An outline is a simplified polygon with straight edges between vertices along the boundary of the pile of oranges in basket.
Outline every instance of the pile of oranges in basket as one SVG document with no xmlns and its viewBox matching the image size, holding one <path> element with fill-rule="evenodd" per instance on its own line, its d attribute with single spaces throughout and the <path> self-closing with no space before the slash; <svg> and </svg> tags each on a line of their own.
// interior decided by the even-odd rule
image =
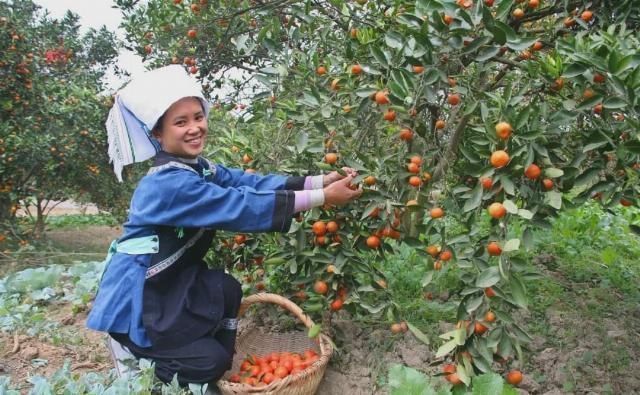
<svg viewBox="0 0 640 395">
<path fill-rule="evenodd" d="M 304 353 L 284 352 L 274 352 L 264 356 L 247 355 L 240 367 L 240 371 L 231 375 L 229 381 L 237 383 L 241 383 L 256 386 L 267 385 L 277 380 L 284 379 L 285 377 L 299 373 L 320 359 L 319 355 L 312 349 L 307 349 Z"/>
</svg>

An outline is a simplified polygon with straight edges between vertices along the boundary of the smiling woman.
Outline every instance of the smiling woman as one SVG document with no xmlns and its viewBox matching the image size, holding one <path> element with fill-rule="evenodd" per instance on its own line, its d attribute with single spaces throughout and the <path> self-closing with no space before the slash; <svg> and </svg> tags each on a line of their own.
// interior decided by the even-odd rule
<svg viewBox="0 0 640 395">
<path fill-rule="evenodd" d="M 208 105 L 197 82 L 180 66 L 173 65 L 150 71 L 135 79 L 117 94 L 106 124 L 109 136 L 109 153 L 119 179 L 123 166 L 153 158 L 153 166 L 139 184 L 134 193 L 123 235 L 111 245 L 98 293 L 87 321 L 88 328 L 108 332 L 114 340 L 128 348 L 135 357 L 154 360 L 156 376 L 165 382 L 170 382 L 176 374 L 180 384 L 212 382 L 218 379 L 230 368 L 234 352 L 238 310 L 242 295 L 240 284 L 221 268 L 209 269 L 203 259 L 218 230 L 249 232 L 288 231 L 294 213 L 325 204 L 342 205 L 360 196 L 362 189 L 353 190 L 349 187 L 355 173 L 353 169 L 343 168 L 346 178 L 335 171 L 325 175 L 303 177 L 253 174 L 212 163 L 201 155 L 207 134 Z"/>
<path fill-rule="evenodd" d="M 187 97 L 180 100 L 173 104 L 159 120 L 153 130 L 154 137 L 158 140 L 164 151 L 170 153 L 187 158 L 195 158 L 202 153 L 208 131 L 204 108 L 199 99 L 194 97 Z"/>
</svg>

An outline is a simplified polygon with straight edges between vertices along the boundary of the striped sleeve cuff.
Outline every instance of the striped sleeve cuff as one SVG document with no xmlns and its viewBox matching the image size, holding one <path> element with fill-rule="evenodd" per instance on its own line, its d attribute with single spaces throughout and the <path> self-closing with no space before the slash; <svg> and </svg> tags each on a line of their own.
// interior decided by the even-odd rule
<svg viewBox="0 0 640 395">
<path fill-rule="evenodd" d="M 324 204 L 324 191 L 321 189 L 311 189 L 313 190 L 294 191 L 295 195 L 294 212 L 306 211 L 312 208 L 320 206 Z"/>
</svg>

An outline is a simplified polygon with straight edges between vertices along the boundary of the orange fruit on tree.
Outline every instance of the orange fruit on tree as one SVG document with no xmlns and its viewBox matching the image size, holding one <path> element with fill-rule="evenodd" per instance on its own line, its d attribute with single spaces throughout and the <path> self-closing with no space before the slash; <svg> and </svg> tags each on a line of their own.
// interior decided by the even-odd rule
<svg viewBox="0 0 640 395">
<path fill-rule="evenodd" d="M 486 312 L 484 316 L 484 320 L 491 323 L 496 321 L 496 315 L 490 310 Z"/>
<path fill-rule="evenodd" d="M 603 74 L 599 73 L 595 73 L 593 77 L 593 82 L 596 83 L 601 84 L 605 82 L 606 78 Z"/>
<path fill-rule="evenodd" d="M 503 140 L 507 140 L 511 135 L 513 131 L 512 127 L 509 123 L 505 122 L 499 122 L 495 127 L 496 134 L 499 138 Z"/>
<path fill-rule="evenodd" d="M 593 19 L 593 12 L 589 10 L 586 10 L 582 12 L 581 16 L 580 16 L 583 21 L 588 23 L 589 22 Z"/>
<path fill-rule="evenodd" d="M 401 140 L 408 142 L 413 140 L 413 132 L 410 130 L 412 129 L 404 128 L 402 129 L 401 130 L 399 136 Z"/>
<path fill-rule="evenodd" d="M 419 165 L 415 163 L 412 162 L 408 164 L 407 167 L 408 172 L 415 174 L 418 174 L 420 170 Z"/>
<path fill-rule="evenodd" d="M 494 3 L 494 0 L 484 0 L 484 4 L 488 7 L 492 7 Z"/>
<path fill-rule="evenodd" d="M 370 176 L 365 177 L 363 180 L 364 184 L 368 186 L 371 186 L 375 185 L 377 181 L 375 177 L 370 175 Z"/>
<path fill-rule="evenodd" d="M 492 179 L 487 177 L 484 177 L 480 179 L 481 184 L 484 190 L 485 189 L 491 189 L 493 185 L 493 183 Z"/>
<path fill-rule="evenodd" d="M 492 218 L 497 219 L 499 219 L 505 216 L 507 212 L 506 209 L 503 204 L 502 204 L 498 202 L 495 202 L 488 206 L 488 212 Z"/>
<path fill-rule="evenodd" d="M 551 179 L 545 178 L 547 179 L 543 179 L 542 183 L 545 190 L 550 190 L 553 188 L 554 184 L 554 183 Z"/>
<path fill-rule="evenodd" d="M 357 38 L 358 30 L 359 29 L 353 28 L 350 31 L 350 36 L 352 39 L 356 39 Z"/>
<path fill-rule="evenodd" d="M 390 328 L 392 333 L 394 334 L 398 334 L 403 332 L 402 327 L 400 324 L 401 323 L 393 323 Z"/>
<path fill-rule="evenodd" d="M 321 76 L 326 74 L 327 72 L 327 70 L 325 66 L 318 66 L 316 70 L 316 73 Z"/>
<path fill-rule="evenodd" d="M 531 180 L 535 180 L 539 178 L 541 174 L 541 169 L 536 164 L 532 164 L 527 167 L 527 168 L 524 173 L 526 177 L 530 179 Z"/>
<path fill-rule="evenodd" d="M 438 271 L 442 269 L 442 262 L 439 260 L 438 260 L 434 262 L 433 266 L 434 270 Z"/>
<path fill-rule="evenodd" d="M 529 8 L 533 9 L 537 8 L 540 4 L 539 0 L 529 0 L 528 5 Z"/>
<path fill-rule="evenodd" d="M 338 162 L 338 155 L 335 153 L 327 153 L 324 158 L 325 162 L 332 165 Z"/>
<path fill-rule="evenodd" d="M 629 207 L 633 205 L 633 202 L 625 198 L 621 198 L 619 202 L 620 202 L 621 205 L 625 207 Z"/>
<path fill-rule="evenodd" d="M 459 104 L 461 100 L 460 95 L 456 93 L 450 93 L 447 98 L 447 102 L 451 105 L 454 106 Z"/>
<path fill-rule="evenodd" d="M 247 164 L 251 162 L 253 160 L 252 157 L 245 153 L 243 156 L 242 161 L 243 163 Z"/>
<path fill-rule="evenodd" d="M 319 280 L 315 282 L 313 288 L 316 293 L 321 294 L 325 294 L 327 293 L 329 288 L 326 282 L 322 281 L 323 280 Z"/>
<path fill-rule="evenodd" d="M 366 245 L 370 248 L 375 249 L 379 248 L 381 243 L 380 240 L 380 238 L 374 235 L 372 235 L 368 237 L 366 241 Z"/>
<path fill-rule="evenodd" d="M 363 69 L 359 64 L 356 64 L 351 67 L 351 73 L 354 75 L 358 75 L 362 73 Z"/>
<path fill-rule="evenodd" d="M 484 290 L 485 295 L 489 298 L 492 298 L 496 296 L 496 294 L 494 290 L 490 287 L 486 288 Z"/>
<path fill-rule="evenodd" d="M 187 32 L 187 36 L 191 39 L 195 39 L 197 36 L 197 31 L 195 29 L 191 29 Z"/>
<path fill-rule="evenodd" d="M 595 92 L 591 89 L 590 88 L 586 88 L 583 93 L 582 98 L 583 96 L 583 99 L 587 100 L 595 96 Z"/>
<path fill-rule="evenodd" d="M 411 176 L 408 181 L 410 185 L 414 187 L 418 187 L 420 186 L 422 182 L 420 178 L 420 177 L 415 176 Z"/>
<path fill-rule="evenodd" d="M 322 236 L 326 233 L 327 229 L 326 223 L 323 221 L 316 221 L 312 226 L 312 232 L 317 236 Z"/>
<path fill-rule="evenodd" d="M 551 85 L 551 89 L 555 91 L 559 91 L 563 88 L 564 84 L 564 79 L 562 78 L 557 78 Z"/>
<path fill-rule="evenodd" d="M 422 157 L 418 155 L 415 155 L 410 158 L 410 163 L 414 163 L 419 166 L 421 166 L 423 162 Z"/>
<path fill-rule="evenodd" d="M 428 172 L 423 172 L 423 175 L 422 176 L 424 181 L 427 182 L 431 180 L 431 178 L 432 178 L 430 173 Z"/>
<path fill-rule="evenodd" d="M 533 44 L 532 49 L 532 50 L 536 51 L 540 51 L 544 46 L 542 42 L 538 41 L 537 41 Z"/>
<path fill-rule="evenodd" d="M 440 119 L 436 121 L 435 126 L 436 129 L 444 129 L 446 125 L 445 121 Z"/>
<path fill-rule="evenodd" d="M 319 246 L 323 246 L 323 245 L 327 244 L 327 238 L 323 235 L 321 236 L 316 236 L 315 239 L 315 244 Z"/>
<path fill-rule="evenodd" d="M 385 280 L 384 279 L 380 279 L 375 282 L 382 288 L 385 289 L 387 288 L 387 284 Z"/>
<path fill-rule="evenodd" d="M 512 16 L 516 19 L 521 19 L 523 18 L 525 14 L 523 10 L 521 8 L 517 8 L 512 12 Z"/>
<path fill-rule="evenodd" d="M 449 250 L 445 250 L 441 252 L 439 256 L 439 259 L 446 262 L 447 261 L 451 260 L 453 256 L 451 251 Z"/>
<path fill-rule="evenodd" d="M 342 309 L 344 303 L 342 299 L 335 299 L 330 305 L 330 309 L 333 311 L 337 311 Z"/>
<path fill-rule="evenodd" d="M 445 14 L 444 16 L 443 14 L 443 21 L 446 25 L 450 25 L 453 21 L 453 17 Z"/>
<path fill-rule="evenodd" d="M 334 221 L 329 221 L 326 226 L 326 231 L 330 233 L 334 233 L 338 231 L 339 227 L 338 223 Z"/>
<path fill-rule="evenodd" d="M 431 245 L 426 248 L 427 253 L 433 257 L 435 257 L 439 254 L 440 250 L 441 249 L 437 246 L 435 245 Z"/>
<path fill-rule="evenodd" d="M 243 234 L 238 234 L 234 236 L 234 242 L 239 245 L 244 244 L 246 240 L 246 236 Z"/>
<path fill-rule="evenodd" d="M 603 110 L 603 104 L 601 103 L 597 104 L 593 107 L 593 112 L 596 114 L 601 114 Z"/>
<path fill-rule="evenodd" d="M 493 152 L 490 158 L 490 162 L 493 167 L 496 168 L 501 168 L 505 166 L 509 163 L 510 158 L 506 151 L 502 150 L 498 150 L 494 152 Z"/>
<path fill-rule="evenodd" d="M 335 78 L 337 79 L 333 79 L 330 85 L 331 89 L 335 91 L 338 91 L 340 89 L 339 80 L 339 79 Z"/>
<path fill-rule="evenodd" d="M 423 72 L 424 72 L 424 66 L 418 65 L 413 65 L 412 68 L 413 72 L 419 74 Z"/>
<path fill-rule="evenodd" d="M 477 335 L 481 335 L 485 333 L 489 328 L 481 323 L 476 321 L 474 327 L 474 333 Z"/>
<path fill-rule="evenodd" d="M 575 25 L 576 22 L 575 21 L 572 17 L 568 17 L 564 20 L 563 24 L 565 28 L 569 28 Z"/>
<path fill-rule="evenodd" d="M 443 217 L 444 215 L 445 214 L 443 209 L 439 207 L 435 207 L 430 210 L 430 215 L 432 219 L 435 219 Z"/>
<path fill-rule="evenodd" d="M 376 103 L 380 105 L 389 104 L 390 100 L 389 102 L 388 93 L 385 91 L 379 91 L 375 93 L 374 99 Z"/>
<path fill-rule="evenodd" d="M 517 370 L 513 370 L 508 373 L 506 377 L 506 381 L 510 384 L 516 386 L 522 382 L 523 378 L 523 376 L 521 372 Z"/>
<path fill-rule="evenodd" d="M 502 251 L 502 250 L 498 243 L 494 242 L 490 242 L 487 247 L 487 252 L 488 250 L 489 255 L 493 256 L 497 256 L 501 255 Z"/>
<path fill-rule="evenodd" d="M 396 118 L 396 113 L 395 111 L 391 109 L 387 109 L 383 116 L 383 119 L 390 122 L 394 121 Z"/>
</svg>

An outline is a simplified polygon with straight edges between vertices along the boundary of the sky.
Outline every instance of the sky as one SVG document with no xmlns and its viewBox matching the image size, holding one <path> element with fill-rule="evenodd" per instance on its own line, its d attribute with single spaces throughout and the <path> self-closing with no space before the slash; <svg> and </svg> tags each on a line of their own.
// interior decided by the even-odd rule
<svg viewBox="0 0 640 395">
<path fill-rule="evenodd" d="M 34 0 L 35 3 L 48 10 L 51 16 L 55 18 L 62 18 L 69 9 L 80 16 L 81 33 L 91 28 L 98 29 L 104 25 L 110 30 L 116 32 L 120 38 L 124 38 L 124 32 L 118 28 L 122 17 L 119 10 L 112 8 L 113 0 Z M 141 57 L 134 53 L 125 49 L 121 49 L 118 61 L 118 66 L 127 71 L 134 77 L 144 71 Z M 125 82 L 110 74 L 107 78 L 107 83 L 110 89 L 117 89 L 123 82 Z"/>
</svg>

